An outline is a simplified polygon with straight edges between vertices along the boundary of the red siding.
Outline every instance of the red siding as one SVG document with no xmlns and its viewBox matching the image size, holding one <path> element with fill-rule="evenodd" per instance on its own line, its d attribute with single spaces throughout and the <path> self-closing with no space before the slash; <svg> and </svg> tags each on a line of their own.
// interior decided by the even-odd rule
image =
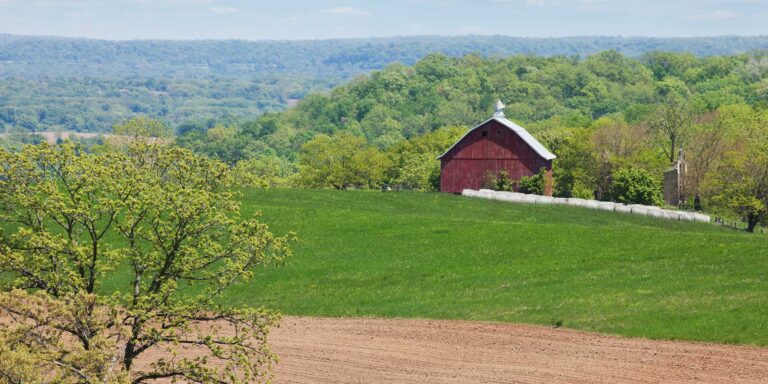
<svg viewBox="0 0 768 384">
<path fill-rule="evenodd" d="M 541 168 L 552 169 L 552 162 L 541 157 L 524 141 L 512 130 L 495 121 L 491 120 L 484 125 L 475 129 L 452 148 L 441 160 L 441 192 L 460 193 L 464 189 L 481 189 L 485 176 L 488 171 L 495 174 L 503 170 L 507 171 L 511 179 L 517 180 L 524 176 L 530 176 L 536 174 Z M 483 132 L 487 132 L 487 136 L 482 136 Z"/>
</svg>

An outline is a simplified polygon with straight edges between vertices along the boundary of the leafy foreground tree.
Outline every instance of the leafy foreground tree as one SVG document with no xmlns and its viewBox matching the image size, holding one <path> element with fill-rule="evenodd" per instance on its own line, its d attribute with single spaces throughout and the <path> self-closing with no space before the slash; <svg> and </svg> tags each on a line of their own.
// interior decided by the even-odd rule
<svg viewBox="0 0 768 384">
<path fill-rule="evenodd" d="M 275 360 L 266 343 L 269 327 L 275 324 L 279 315 L 266 309 L 234 309 L 217 307 L 213 300 L 234 283 L 250 278 L 255 267 L 278 263 L 290 255 L 289 243 L 293 235 L 277 237 L 255 218 L 239 220 L 239 205 L 229 188 L 231 180 L 226 164 L 194 155 L 188 150 L 137 140 L 97 155 L 84 153 L 78 146 L 67 143 L 60 147 L 28 146 L 17 152 L 0 151 L 0 285 L 0 382 L 123 383 L 144 383 L 163 378 L 202 383 L 258 382 L 268 380 L 270 364 Z"/>
</svg>

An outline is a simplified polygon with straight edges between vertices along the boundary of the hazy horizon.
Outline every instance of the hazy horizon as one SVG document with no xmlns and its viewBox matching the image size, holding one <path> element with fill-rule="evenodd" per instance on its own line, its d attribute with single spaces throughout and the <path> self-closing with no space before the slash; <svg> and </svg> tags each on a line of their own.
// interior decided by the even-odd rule
<svg viewBox="0 0 768 384">
<path fill-rule="evenodd" d="M 623 37 L 674 38 L 724 36 L 760 36 L 768 34 L 763 21 L 768 18 L 768 2 L 757 0 L 650 0 L 639 2 L 611 0 L 393 0 L 385 3 L 368 0 L 298 0 L 284 2 L 229 0 L 0 0 L 0 33 L 29 36 L 47 36 L 125 41 L 130 40 L 310 40 L 434 36 L 495 35 L 526 38 L 551 38 L 592 36 Z"/>
<path fill-rule="evenodd" d="M 733 34 L 711 35 L 681 36 L 659 36 L 637 35 L 576 35 L 554 36 L 521 36 L 496 34 L 492 35 L 473 34 L 457 35 L 441 35 L 435 34 L 378 36 L 358 37 L 301 38 L 265 39 L 230 38 L 182 38 L 178 39 L 162 38 L 135 38 L 115 39 L 80 36 L 71 36 L 34 34 L 20 34 L 0 32 L 1 35 L 25 38 L 79 39 L 101 41 L 127 42 L 154 41 L 184 42 L 227 41 L 260 42 L 269 42 L 290 41 L 294 42 L 311 41 L 346 40 L 359 40 L 394 39 L 401 38 L 405 39 L 416 38 L 487 37 L 516 38 L 522 39 L 541 40 L 551 39 L 551 40 L 575 38 L 625 38 L 630 39 L 634 38 L 647 39 L 682 39 L 715 38 L 731 37 L 750 38 L 767 37 L 768 33 L 756 35 L 737 35 Z"/>
</svg>

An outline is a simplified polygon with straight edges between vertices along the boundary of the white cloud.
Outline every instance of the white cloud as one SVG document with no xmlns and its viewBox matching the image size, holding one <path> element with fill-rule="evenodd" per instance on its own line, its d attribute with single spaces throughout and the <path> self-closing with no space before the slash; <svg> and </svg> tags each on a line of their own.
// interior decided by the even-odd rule
<svg viewBox="0 0 768 384">
<path fill-rule="evenodd" d="M 326 10 L 326 12 L 334 15 L 355 16 L 369 16 L 373 14 L 364 10 L 346 6 L 341 6 L 339 7 L 331 8 Z"/>
</svg>

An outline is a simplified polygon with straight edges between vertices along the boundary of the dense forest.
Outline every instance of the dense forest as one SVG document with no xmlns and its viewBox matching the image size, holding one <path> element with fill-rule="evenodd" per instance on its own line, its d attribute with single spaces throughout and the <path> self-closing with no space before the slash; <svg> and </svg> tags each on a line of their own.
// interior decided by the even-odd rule
<svg viewBox="0 0 768 384">
<path fill-rule="evenodd" d="M 435 36 L 307 41 L 120 41 L 0 35 L 0 131 L 58 131 L 109 132 L 114 124 L 136 114 L 149 115 L 175 127 L 185 122 L 205 120 L 232 123 L 248 120 L 261 113 L 281 110 L 310 93 L 324 91 L 395 62 L 410 66 L 432 52 L 456 58 L 471 54 L 486 58 L 501 58 L 518 55 L 586 57 L 611 48 L 633 59 L 651 51 L 688 52 L 699 57 L 724 54 L 738 54 L 768 47 L 768 37 L 647 38 L 629 37 L 520 38 L 499 36 L 476 36 L 442 37 Z"/>
<path fill-rule="evenodd" d="M 281 113 L 263 115 L 255 120 L 235 126 L 221 125 L 215 129 L 231 133 L 199 140 L 201 151 L 206 145 L 217 148 L 219 157 L 231 162 L 244 158 L 272 154 L 294 161 L 303 143 L 317 134 L 333 135 L 341 132 L 363 137 L 370 144 L 380 149 L 386 149 L 399 141 L 423 135 L 444 127 L 456 126 L 469 127 L 491 116 L 494 102 L 499 99 L 505 102 L 508 117 L 526 126 L 532 133 L 545 136 L 564 127 L 577 128 L 590 126 L 602 117 L 619 118 L 629 124 L 644 124 L 658 106 L 673 98 L 698 115 L 714 111 L 723 106 L 743 104 L 760 107 L 768 104 L 768 54 L 760 53 L 699 58 L 693 55 L 664 52 L 649 53 L 638 59 L 629 58 L 616 51 L 606 51 L 586 58 L 564 57 L 517 56 L 501 59 L 470 55 L 455 59 L 439 54 L 431 55 L 411 66 L 396 64 L 336 88 L 329 93 L 308 95 L 295 107 Z M 205 137 L 207 128 L 202 123 L 187 123 L 178 127 L 179 140 L 194 146 L 196 136 Z M 230 155 L 224 148 L 232 136 Z"/>
</svg>

